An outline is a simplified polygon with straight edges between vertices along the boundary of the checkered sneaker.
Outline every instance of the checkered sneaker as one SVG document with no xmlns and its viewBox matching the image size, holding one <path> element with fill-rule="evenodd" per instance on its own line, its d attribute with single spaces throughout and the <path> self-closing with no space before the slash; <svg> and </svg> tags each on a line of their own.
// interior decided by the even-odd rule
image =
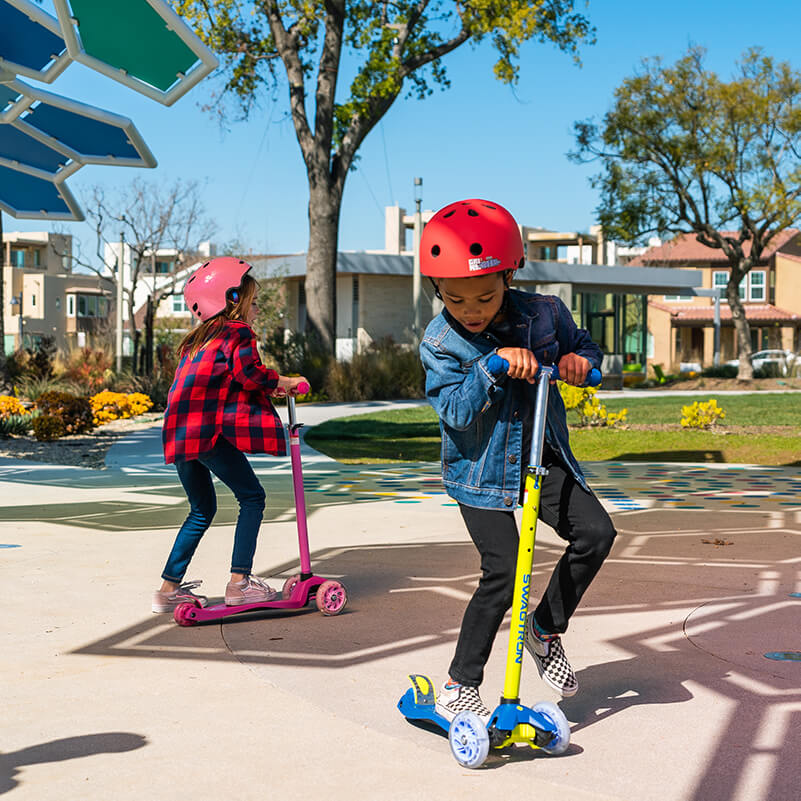
<svg viewBox="0 0 801 801">
<path fill-rule="evenodd" d="M 545 639 L 538 637 L 533 628 L 533 615 L 529 615 L 527 620 L 525 646 L 534 659 L 541 678 L 546 684 L 563 697 L 570 697 L 576 694 L 578 687 L 577 679 L 563 649 L 560 637 L 555 635 Z"/>
<path fill-rule="evenodd" d="M 451 685 L 446 683 L 442 688 L 436 699 L 436 712 L 449 721 L 453 720 L 458 713 L 465 711 L 474 712 L 486 725 L 492 712 L 484 704 L 480 697 L 478 688 L 459 684 Z"/>
</svg>

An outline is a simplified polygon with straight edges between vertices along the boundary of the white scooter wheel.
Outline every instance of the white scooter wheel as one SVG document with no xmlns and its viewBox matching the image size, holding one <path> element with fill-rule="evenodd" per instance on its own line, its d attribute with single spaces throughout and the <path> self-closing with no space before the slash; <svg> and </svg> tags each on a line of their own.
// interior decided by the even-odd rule
<svg viewBox="0 0 801 801">
<path fill-rule="evenodd" d="M 483 764 L 488 754 L 489 748 L 489 738 L 486 727 L 479 717 L 474 712 L 464 711 L 457 714 L 450 725 L 448 735 L 450 746 L 454 757 L 459 764 L 470 769 L 477 768 Z"/>
<path fill-rule="evenodd" d="M 551 743 L 546 746 L 542 746 L 542 750 L 551 755 L 560 755 L 566 751 L 570 742 L 570 728 L 566 717 L 562 711 L 556 704 L 547 701 L 536 704 L 531 710 L 546 717 L 553 725 L 555 729 L 555 736 Z"/>
</svg>

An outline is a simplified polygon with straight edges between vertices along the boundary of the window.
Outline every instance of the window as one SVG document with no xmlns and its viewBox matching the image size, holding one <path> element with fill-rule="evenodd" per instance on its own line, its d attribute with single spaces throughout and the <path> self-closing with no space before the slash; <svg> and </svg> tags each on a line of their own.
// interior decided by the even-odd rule
<svg viewBox="0 0 801 801">
<path fill-rule="evenodd" d="M 32 252 L 32 258 L 33 266 L 37 267 L 41 266 L 41 258 L 42 252 L 38 249 L 34 249 Z"/>
<path fill-rule="evenodd" d="M 766 300 L 766 270 L 752 270 L 743 279 L 739 285 L 739 295 L 741 300 L 756 302 L 762 302 Z M 724 289 L 728 285 L 729 273 L 726 271 L 715 271 L 713 274 L 713 287 Z"/>
<path fill-rule="evenodd" d="M 108 310 L 108 302 L 106 298 L 96 295 L 78 295 L 77 306 L 77 317 L 106 317 Z"/>
<path fill-rule="evenodd" d="M 186 305 L 184 297 L 182 294 L 176 294 L 172 296 L 172 311 L 175 313 L 179 313 L 188 312 L 188 308 Z"/>
<path fill-rule="evenodd" d="M 31 303 L 32 307 L 36 307 L 36 296 L 37 295 L 33 294 L 31 296 Z"/>
<path fill-rule="evenodd" d="M 56 296 L 55 301 L 55 305 L 57 310 L 61 310 L 61 298 Z"/>
<path fill-rule="evenodd" d="M 163 260 L 158 260 L 158 258 L 155 262 L 155 274 L 167 274 L 171 272 L 172 266 L 172 262 Z"/>
<path fill-rule="evenodd" d="M 664 295 L 663 298 L 666 301 L 674 302 L 675 301 L 690 301 L 692 298 L 692 296 L 686 295 Z"/>
<path fill-rule="evenodd" d="M 67 316 L 71 317 L 75 317 L 75 295 L 69 294 L 67 297 Z"/>
<path fill-rule="evenodd" d="M 749 275 L 749 285 L 750 289 L 749 296 L 749 300 L 754 301 L 764 301 L 766 297 L 765 292 L 766 275 L 765 271 L 752 271 Z"/>
<path fill-rule="evenodd" d="M 11 265 L 18 268 L 23 268 L 25 265 L 25 251 L 21 249 L 13 248 L 11 250 Z"/>
</svg>

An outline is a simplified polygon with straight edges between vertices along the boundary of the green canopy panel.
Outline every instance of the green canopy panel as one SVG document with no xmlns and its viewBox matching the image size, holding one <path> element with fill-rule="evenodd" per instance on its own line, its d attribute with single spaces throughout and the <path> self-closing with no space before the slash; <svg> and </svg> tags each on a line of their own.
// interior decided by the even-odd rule
<svg viewBox="0 0 801 801">
<path fill-rule="evenodd" d="M 170 105 L 217 67 L 218 61 L 212 52 L 164 0 L 53 0 L 69 54 L 74 59 L 166 105 Z"/>
<path fill-rule="evenodd" d="M 45 12 L 30 0 L 0 0 L 0 69 L 48 83 L 52 82 L 71 62 L 58 20 Z"/>
</svg>

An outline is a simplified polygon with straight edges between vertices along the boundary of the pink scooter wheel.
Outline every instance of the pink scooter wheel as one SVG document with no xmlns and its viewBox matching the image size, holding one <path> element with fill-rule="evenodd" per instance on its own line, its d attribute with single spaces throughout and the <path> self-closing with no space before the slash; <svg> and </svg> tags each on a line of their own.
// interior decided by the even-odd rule
<svg viewBox="0 0 801 801">
<path fill-rule="evenodd" d="M 316 603 L 319 610 L 326 616 L 333 616 L 338 614 L 345 608 L 347 601 L 347 593 L 344 585 L 337 581 L 329 580 L 324 582 L 317 588 L 316 595 Z"/>
<path fill-rule="evenodd" d="M 199 608 L 199 604 L 192 602 L 185 602 L 178 605 L 175 609 L 173 615 L 175 621 L 178 625 L 186 627 L 195 625 L 196 621 L 194 618 L 193 611 L 195 608 Z"/>
<path fill-rule="evenodd" d="M 300 581 L 300 575 L 296 574 L 286 579 L 282 589 L 282 598 L 285 600 L 289 599 L 295 587 Z"/>
</svg>

